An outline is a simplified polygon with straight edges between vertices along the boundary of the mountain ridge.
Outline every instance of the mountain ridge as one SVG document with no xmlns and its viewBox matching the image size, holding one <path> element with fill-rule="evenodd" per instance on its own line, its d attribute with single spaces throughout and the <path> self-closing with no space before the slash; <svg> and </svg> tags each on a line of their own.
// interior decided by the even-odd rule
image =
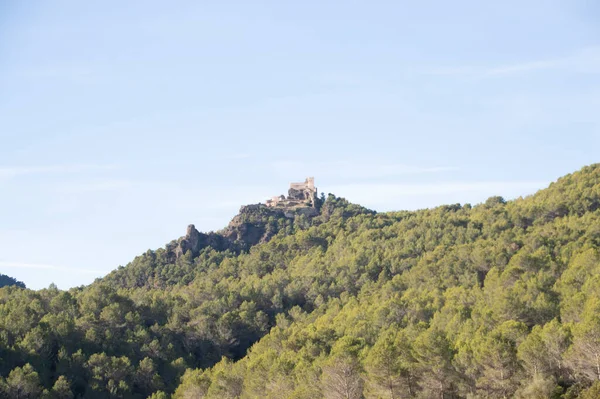
<svg viewBox="0 0 600 399">
<path fill-rule="evenodd" d="M 361 206 L 352 204 L 342 198 L 338 198 L 331 194 L 327 198 L 317 199 L 315 207 L 311 206 L 288 208 L 275 208 L 260 204 L 243 205 L 226 227 L 216 232 L 201 233 L 193 224 L 188 225 L 185 235 L 168 243 L 164 247 L 154 251 L 150 250 L 136 258 L 124 267 L 120 267 L 103 278 L 116 283 L 120 278 L 119 274 L 128 268 L 136 268 L 136 263 L 145 263 L 149 258 L 154 262 L 158 256 L 164 264 L 175 264 L 187 254 L 186 262 L 191 262 L 203 253 L 217 252 L 232 256 L 247 252 L 256 245 L 266 243 L 279 234 L 287 235 L 292 234 L 298 229 L 306 229 L 312 226 L 328 221 L 335 213 L 339 209 L 337 216 L 345 218 L 363 213 L 368 214 L 375 214 L 375 212 Z M 134 283 L 119 283 L 125 286 L 156 286 L 155 281 L 149 276 L 136 278 Z M 179 276 L 188 282 L 188 277 Z M 177 283 L 172 281 L 165 284 Z"/>
<path fill-rule="evenodd" d="M 335 205 L 323 198 L 313 207 L 306 207 L 295 209 L 286 209 L 272 208 L 262 204 L 243 205 L 226 227 L 216 232 L 203 233 L 197 230 L 194 224 L 190 224 L 185 235 L 166 244 L 165 248 L 168 253 L 167 258 L 173 262 L 190 249 L 192 257 L 197 257 L 203 249 L 213 249 L 219 252 L 230 251 L 237 254 L 248 250 L 255 245 L 267 242 L 281 231 L 286 229 L 293 229 L 297 217 L 305 226 L 310 226 L 315 218 L 317 223 L 325 222 L 334 211 Z M 570 184 L 573 173 L 564 176 L 552 183 L 547 188 L 522 198 L 518 198 L 512 201 L 525 201 L 529 198 L 535 196 L 549 197 L 546 193 L 551 192 L 557 184 L 562 194 Z M 553 202 L 547 212 L 546 217 L 550 218 L 564 216 L 567 208 L 566 202 L 576 200 L 570 198 L 559 202 Z M 593 211 L 600 206 L 597 196 L 589 197 L 590 204 L 581 206 L 580 212 Z M 540 208 L 531 210 L 532 214 L 525 216 L 518 222 L 526 226 L 539 216 L 535 212 L 543 212 Z M 492 196 L 485 202 L 479 205 L 490 206 L 495 202 L 505 203 L 504 198 L 497 196 Z M 361 211 L 377 213 L 360 206 L 352 204 L 356 209 L 341 216 L 347 217 Z M 589 169 L 598 168 L 598 163 L 582 168 L 578 173 L 585 173 Z M 347 200 L 330 194 L 328 198 L 335 198 L 340 201 L 350 204 Z M 439 207 L 457 207 L 461 204 L 441 205 Z M 394 214 L 408 211 L 390 211 L 383 214 Z M 302 216 L 309 220 L 302 220 Z M 325 204 L 325 209 L 320 209 Z"/>
<path fill-rule="evenodd" d="M 0 375 L 0 392 L 10 392 L 26 377 L 33 381 L 31 390 L 51 390 L 64 379 L 71 393 L 80 397 L 116 397 L 231 398 L 337 399 L 342 391 L 351 399 L 392 398 L 593 398 L 598 389 L 591 349 L 600 351 L 600 216 L 600 165 L 595 164 L 565 176 L 529 197 L 506 201 L 497 195 L 476 206 L 453 204 L 423 210 L 377 213 L 332 195 L 326 198 L 318 214 L 308 221 L 305 217 L 256 219 L 251 207 L 233 222 L 236 227 L 259 220 L 264 227 L 277 222 L 277 233 L 261 241 L 268 228 L 250 236 L 255 244 L 244 250 L 199 245 L 201 233 L 190 227 L 187 236 L 169 246 L 142 254 L 129 264 L 89 286 L 63 291 L 53 288 L 37 291 L 8 287 L 0 288 Z M 189 248 L 178 257 L 173 254 L 184 239 Z"/>
</svg>

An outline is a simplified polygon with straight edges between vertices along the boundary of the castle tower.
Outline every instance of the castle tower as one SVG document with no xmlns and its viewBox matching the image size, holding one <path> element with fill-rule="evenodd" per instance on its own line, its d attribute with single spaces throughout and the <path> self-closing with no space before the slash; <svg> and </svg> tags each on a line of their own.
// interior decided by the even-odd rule
<svg viewBox="0 0 600 399">
<path fill-rule="evenodd" d="M 314 183 L 314 177 L 307 177 L 305 181 L 306 187 L 312 190 L 316 189 L 315 188 Z"/>
<path fill-rule="evenodd" d="M 281 206 L 285 207 L 306 205 L 307 204 L 314 207 L 317 197 L 317 189 L 314 182 L 314 177 L 308 177 L 302 182 L 296 182 L 290 183 L 290 187 L 288 191 L 288 196 L 273 197 L 265 202 L 267 207 L 277 207 Z"/>
</svg>

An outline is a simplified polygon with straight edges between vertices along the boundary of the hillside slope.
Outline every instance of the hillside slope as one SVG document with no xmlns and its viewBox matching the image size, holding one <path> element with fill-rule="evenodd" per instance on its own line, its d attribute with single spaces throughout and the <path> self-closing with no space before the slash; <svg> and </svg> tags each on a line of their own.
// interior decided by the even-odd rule
<svg viewBox="0 0 600 399">
<path fill-rule="evenodd" d="M 2 274 L 0 274 L 0 289 L 1 287 L 10 286 L 17 286 L 22 288 L 26 288 L 24 283 L 15 279 L 15 278 Z"/>
<path fill-rule="evenodd" d="M 303 207 L 290 209 L 270 208 L 260 204 L 242 206 L 239 212 L 224 229 L 217 232 L 200 233 L 193 224 L 187 227 L 186 235 L 170 242 L 166 246 L 155 251 L 149 250 L 136 258 L 124 267 L 120 267 L 101 280 L 105 283 L 109 283 L 113 286 L 132 288 L 143 287 L 159 288 L 177 284 L 188 284 L 202 271 L 214 264 L 218 264 L 226 258 L 234 258 L 241 254 L 246 253 L 254 246 L 265 243 L 277 236 L 283 237 L 325 222 L 332 217 L 346 218 L 362 214 L 374 214 L 374 212 L 331 195 L 328 199 L 317 199 L 316 207 Z"/>
<path fill-rule="evenodd" d="M 253 233 L 253 245 L 221 248 L 217 243 L 171 257 L 174 246 L 149 252 L 89 287 L 62 292 L 54 289 L 33 291 L 10 287 L 0 288 L 0 391 L 10 398 L 25 380 L 33 398 L 44 389 L 55 395 L 68 390 L 81 397 L 145 397 L 160 390 L 181 398 L 474 398 L 535 397 L 594 398 L 599 389 L 596 359 L 600 357 L 600 166 L 594 165 L 564 177 L 533 196 L 508 202 L 496 196 L 477 206 L 455 204 L 413 212 L 374 213 L 330 195 L 318 215 L 307 221 L 299 217 L 266 235 Z"/>
</svg>

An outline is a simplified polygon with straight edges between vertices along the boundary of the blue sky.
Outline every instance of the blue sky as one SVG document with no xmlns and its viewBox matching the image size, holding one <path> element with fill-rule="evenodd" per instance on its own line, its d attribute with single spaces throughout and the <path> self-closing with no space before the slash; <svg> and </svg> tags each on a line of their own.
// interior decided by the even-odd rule
<svg viewBox="0 0 600 399">
<path fill-rule="evenodd" d="M 288 183 L 314 174 L 318 188 L 380 211 L 421 208 L 447 203 L 477 203 L 494 194 L 510 198 L 531 194 L 558 177 L 600 160 L 600 4 L 592 1 L 329 1 L 126 1 L 0 1 L 0 272 L 21 279 L 31 288 L 42 288 L 54 281 L 61 289 L 88 283 L 148 249 L 155 249 L 182 235 L 190 222 L 205 231 L 223 228 L 242 204 L 255 203 L 286 190 Z"/>
</svg>

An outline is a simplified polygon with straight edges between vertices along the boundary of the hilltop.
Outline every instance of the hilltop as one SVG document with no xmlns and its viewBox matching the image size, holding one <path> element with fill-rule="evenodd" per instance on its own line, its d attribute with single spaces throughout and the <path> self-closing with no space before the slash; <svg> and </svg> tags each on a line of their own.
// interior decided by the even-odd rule
<svg viewBox="0 0 600 399">
<path fill-rule="evenodd" d="M 0 289 L 1 287 L 10 286 L 15 286 L 23 288 L 26 288 L 24 283 L 15 279 L 15 278 L 2 274 L 0 274 Z"/>
<path fill-rule="evenodd" d="M 497 195 L 478 205 L 451 204 L 423 210 L 377 213 L 331 195 L 293 215 L 276 206 L 246 205 L 222 231 L 203 233 L 189 225 L 186 235 L 158 249 L 146 253 L 88 287 L 62 291 L 54 289 L 34 291 L 13 287 L 0 288 L 0 391 L 13 398 L 17 389 L 27 389 L 29 397 L 72 393 L 80 397 L 103 397 L 204 398 L 481 398 L 597 398 L 600 391 L 595 356 L 600 350 L 600 165 L 591 165 L 560 179 L 531 196 L 508 201 Z"/>
<path fill-rule="evenodd" d="M 291 183 L 288 196 L 275 197 L 266 203 L 244 205 L 225 228 L 219 231 L 203 233 L 197 230 L 194 224 L 189 225 L 184 236 L 170 242 L 166 246 L 155 251 L 150 250 L 134 259 L 131 263 L 111 273 L 102 280 L 123 287 L 163 287 L 170 285 L 190 282 L 199 271 L 204 269 L 205 265 L 248 252 L 254 246 L 266 243 L 276 237 L 283 237 L 325 223 L 331 218 L 347 218 L 361 214 L 375 214 L 375 212 L 331 195 L 318 197 L 313 178 L 308 178 L 305 183 Z"/>
</svg>

